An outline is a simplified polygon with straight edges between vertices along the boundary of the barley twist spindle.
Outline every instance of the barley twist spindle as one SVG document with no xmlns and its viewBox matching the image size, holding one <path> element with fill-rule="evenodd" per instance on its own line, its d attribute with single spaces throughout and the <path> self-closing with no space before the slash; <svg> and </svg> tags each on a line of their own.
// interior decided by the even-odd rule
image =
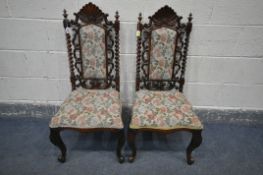
<svg viewBox="0 0 263 175">
<path fill-rule="evenodd" d="M 120 85 L 119 69 L 119 36 L 120 24 L 118 11 L 116 11 L 115 20 L 115 63 L 116 75 L 115 79 L 116 77 L 115 83 L 116 81 L 116 90 L 119 91 Z"/>
<path fill-rule="evenodd" d="M 73 90 L 77 89 L 76 88 L 75 80 L 74 69 L 74 65 L 72 49 L 72 45 L 71 40 L 70 31 L 69 26 L 70 28 L 70 23 L 68 19 L 67 18 L 68 15 L 65 9 L 64 8 L 63 15 L 64 17 L 63 24 L 65 31 L 66 40 L 68 55 L 69 64 L 70 74 L 70 78 L 72 89 Z"/>
<path fill-rule="evenodd" d="M 180 84 L 179 91 L 182 92 L 183 92 L 183 88 L 185 80 L 184 77 L 186 64 L 187 58 L 188 46 L 189 40 L 189 36 L 192 29 L 192 15 L 191 12 L 188 18 L 188 21 L 186 25 L 186 33 L 184 41 L 183 50 L 183 56 L 181 73 Z"/>
<path fill-rule="evenodd" d="M 142 18 L 142 14 L 140 12 L 139 14 L 137 26 L 137 30 L 136 34 L 137 38 L 137 53 L 136 68 L 136 91 L 138 91 L 140 87 L 140 72 L 141 56 L 141 38 L 142 26 L 141 22 Z"/>
</svg>

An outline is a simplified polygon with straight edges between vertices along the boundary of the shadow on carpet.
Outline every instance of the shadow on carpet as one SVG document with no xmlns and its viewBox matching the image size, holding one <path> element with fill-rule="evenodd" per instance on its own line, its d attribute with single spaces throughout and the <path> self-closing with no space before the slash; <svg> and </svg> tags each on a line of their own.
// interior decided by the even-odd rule
<svg viewBox="0 0 263 175">
<path fill-rule="evenodd" d="M 119 164 L 115 156 L 116 136 L 106 132 L 92 133 L 88 134 L 71 131 L 66 131 L 62 132 L 62 137 L 68 149 L 67 162 L 62 164 L 57 161 L 58 149 L 49 142 L 48 135 L 49 137 L 48 119 L 24 118 L 12 118 L 0 117 L 0 174 L 3 175 L 43 175 L 79 175 L 83 174 L 88 175 L 146 175 L 158 175 L 162 174 L 169 175 L 174 174 L 178 175 L 182 174 L 187 175 L 242 175 L 260 175 L 263 170 L 263 153 L 262 149 L 263 137 L 263 125 L 256 125 L 217 123 L 205 123 L 205 129 L 203 132 L 203 143 L 193 154 L 196 160 L 195 164 L 191 166 L 186 164 L 185 155 L 185 150 L 190 140 L 190 134 L 186 132 L 178 132 L 173 134 L 167 135 L 144 133 L 139 134 L 137 138 L 138 156 L 134 163 L 129 163 Z M 130 150 L 126 148 L 127 155 Z"/>
</svg>

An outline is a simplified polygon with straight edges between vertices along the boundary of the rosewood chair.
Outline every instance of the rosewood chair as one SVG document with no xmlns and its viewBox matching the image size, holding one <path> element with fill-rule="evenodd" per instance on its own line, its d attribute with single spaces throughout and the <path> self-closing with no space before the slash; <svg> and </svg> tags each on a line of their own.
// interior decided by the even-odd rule
<svg viewBox="0 0 263 175">
<path fill-rule="evenodd" d="M 136 88 L 136 94 L 131 121 L 129 126 L 128 137 L 128 143 L 133 153 L 129 157 L 129 162 L 133 162 L 136 156 L 135 136 L 138 131 L 148 131 L 166 133 L 171 133 L 177 131 L 189 131 L 192 135 L 192 139 L 186 151 L 187 164 L 192 164 L 194 161 L 191 155 L 192 151 L 200 145 L 202 141 L 202 137 L 201 134 L 203 127 L 199 119 L 193 111 L 192 106 L 183 94 L 183 87 L 185 80 L 184 76 L 188 49 L 189 37 L 192 26 L 192 14 L 188 18 L 188 23 L 182 23 L 181 21 L 182 17 L 178 16 L 174 10 L 168 6 L 165 6 L 158 10 L 154 15 L 149 17 L 149 23 L 141 24 L 142 17 L 140 13 L 137 26 L 137 53 Z"/>
<path fill-rule="evenodd" d="M 125 141 L 121 116 L 121 106 L 119 90 L 119 30 L 120 28 L 118 12 L 116 12 L 114 23 L 107 19 L 108 15 L 102 12 L 96 5 L 91 3 L 84 5 L 78 13 L 75 13 L 75 20 L 68 20 L 66 10 L 64 10 L 64 24 L 67 46 L 68 56 L 70 68 L 70 78 L 72 87 L 72 91 L 68 97 L 62 104 L 58 112 L 51 120 L 49 125 L 50 129 L 50 141 L 60 149 L 61 153 L 57 160 L 64 163 L 66 159 L 66 147 L 60 136 L 60 132 L 65 129 L 76 130 L 82 132 L 107 131 L 115 132 L 119 137 L 117 147 L 117 156 L 120 163 L 124 161 L 121 150 Z"/>
</svg>

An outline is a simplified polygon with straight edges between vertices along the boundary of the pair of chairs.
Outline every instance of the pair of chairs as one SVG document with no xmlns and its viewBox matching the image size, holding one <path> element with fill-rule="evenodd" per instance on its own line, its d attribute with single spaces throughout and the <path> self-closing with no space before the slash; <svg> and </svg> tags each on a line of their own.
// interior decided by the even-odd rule
<svg viewBox="0 0 263 175">
<path fill-rule="evenodd" d="M 64 23 L 70 69 L 70 78 L 72 87 L 72 91 L 69 96 L 62 104 L 58 112 L 51 120 L 50 125 L 50 141 L 59 148 L 61 153 L 57 159 L 61 162 L 65 162 L 66 158 L 66 147 L 61 138 L 60 131 L 67 129 L 76 130 L 81 132 L 110 131 L 118 134 L 117 153 L 118 160 L 121 164 L 125 159 L 122 153 L 122 149 L 126 140 L 131 150 L 131 154 L 128 158 L 128 162 L 133 162 L 136 156 L 136 150 L 135 139 L 137 131 L 147 131 L 169 133 L 176 131 L 188 131 L 192 133 L 192 139 L 186 151 L 187 164 L 191 164 L 194 162 L 191 156 L 192 151 L 200 145 L 202 141 L 201 133 L 203 126 L 198 118 L 193 111 L 189 102 L 183 94 L 184 77 L 190 32 L 192 27 L 192 18 L 191 13 L 186 24 L 181 22 L 182 17 L 178 16 L 170 7 L 165 6 L 157 11 L 154 15 L 149 17 L 149 23 L 142 24 L 142 17 L 140 13 L 137 26 L 137 43 L 136 88 L 136 96 L 132 112 L 133 112 L 128 129 L 127 140 L 124 131 L 124 127 L 121 116 L 122 110 L 120 99 L 119 52 L 119 38 L 120 24 L 118 12 L 116 13 L 114 22 L 108 20 L 107 15 L 100 10 L 96 5 L 89 3 L 84 6 L 78 13 L 75 13 L 75 20 L 68 20 L 66 10 L 64 10 Z"/>
</svg>

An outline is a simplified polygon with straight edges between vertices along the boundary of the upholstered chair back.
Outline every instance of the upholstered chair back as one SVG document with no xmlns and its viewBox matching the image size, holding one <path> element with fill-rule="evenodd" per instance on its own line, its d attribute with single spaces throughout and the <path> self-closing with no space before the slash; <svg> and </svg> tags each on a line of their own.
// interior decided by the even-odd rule
<svg viewBox="0 0 263 175">
<path fill-rule="evenodd" d="M 80 28 L 80 37 L 81 51 L 81 55 L 83 67 L 82 66 L 83 72 L 83 77 L 86 78 L 97 78 L 106 79 L 106 45 L 105 30 L 102 28 L 96 25 L 92 24 L 87 24 L 89 25 L 85 25 Z"/>
<path fill-rule="evenodd" d="M 116 11 L 115 22 L 109 21 L 108 18 L 108 14 L 103 13 L 96 5 L 89 3 L 82 8 L 78 13 L 75 13 L 75 20 L 69 20 L 65 11 L 64 15 L 64 24 L 67 40 L 70 69 L 71 82 L 73 90 L 80 86 L 89 89 L 104 89 L 112 87 L 119 91 L 119 18 L 118 12 Z"/>
<path fill-rule="evenodd" d="M 150 61 L 149 74 L 149 78 L 155 80 L 160 80 L 164 79 L 167 80 L 172 78 L 173 65 L 175 49 L 176 35 L 176 31 L 169 29 L 170 28 L 161 27 L 161 28 L 153 30 L 151 36 Z"/>
<path fill-rule="evenodd" d="M 164 7 L 157 11 L 154 15 L 149 17 L 149 22 L 143 24 L 141 15 L 139 16 L 139 20 L 137 26 L 137 55 L 136 86 L 136 90 L 142 89 L 155 90 L 164 90 L 177 89 L 182 92 L 184 83 L 184 75 L 185 71 L 188 47 L 189 37 L 191 30 L 192 24 L 191 22 L 192 18 L 191 13 L 186 24 L 181 21 L 182 17 L 177 15 L 175 11 L 168 6 L 164 6 Z"/>
</svg>

